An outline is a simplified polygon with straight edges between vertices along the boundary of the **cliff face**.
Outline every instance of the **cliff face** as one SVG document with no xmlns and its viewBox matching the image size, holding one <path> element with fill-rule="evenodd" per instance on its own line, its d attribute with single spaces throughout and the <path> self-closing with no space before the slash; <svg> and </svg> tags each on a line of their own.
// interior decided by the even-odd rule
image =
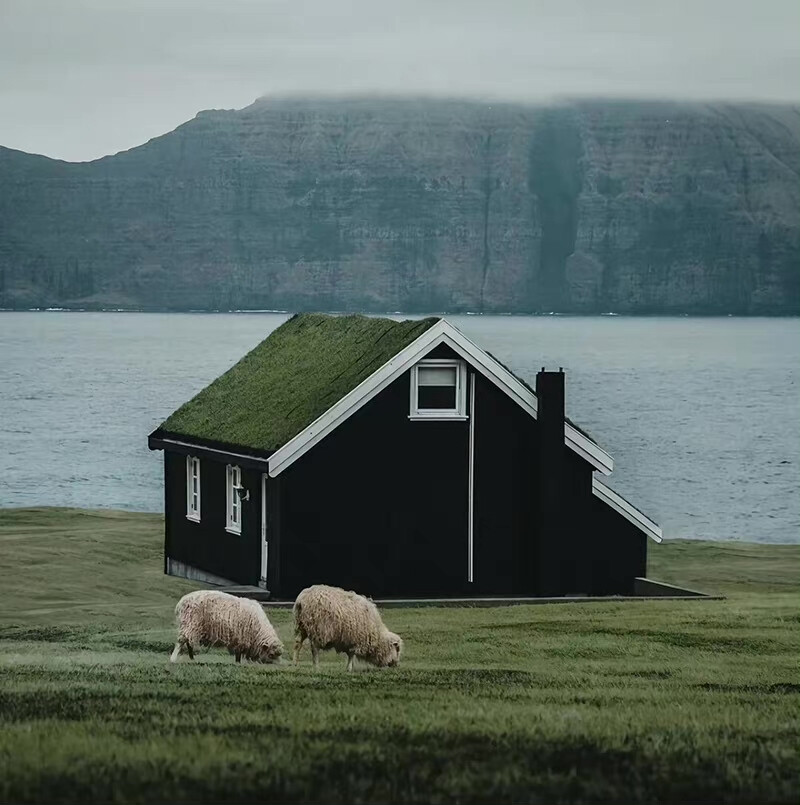
<svg viewBox="0 0 800 805">
<path fill-rule="evenodd" d="M 800 109 L 791 107 L 586 101 L 545 107 L 425 100 L 261 100 L 241 111 L 204 112 L 171 133 L 132 150 L 89 163 L 66 163 L 0 148 L 0 307 L 62 306 L 197 309 L 272 308 L 390 311 L 800 313 Z"/>
</svg>

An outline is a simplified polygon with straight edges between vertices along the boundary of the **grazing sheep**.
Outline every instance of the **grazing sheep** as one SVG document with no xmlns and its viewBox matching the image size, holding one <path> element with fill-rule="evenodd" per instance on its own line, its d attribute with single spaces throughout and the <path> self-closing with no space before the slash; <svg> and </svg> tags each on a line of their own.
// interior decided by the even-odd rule
<svg viewBox="0 0 800 805">
<path fill-rule="evenodd" d="M 309 639 L 314 666 L 318 666 L 318 655 L 320 650 L 334 649 L 339 653 L 348 654 L 347 670 L 352 672 L 354 656 L 380 667 L 398 665 L 403 644 L 399 636 L 387 630 L 375 605 L 372 601 L 354 592 L 324 585 L 315 585 L 300 591 L 293 608 L 295 627 L 294 660 L 296 664 L 304 641 Z"/>
<path fill-rule="evenodd" d="M 283 649 L 283 645 L 260 604 L 255 601 L 212 590 L 202 590 L 188 593 L 180 599 L 175 610 L 178 623 L 178 639 L 170 659 L 175 662 L 184 649 L 193 660 L 195 646 L 223 646 L 234 656 L 237 663 L 244 657 L 250 660 L 267 663 L 279 660 Z"/>
</svg>

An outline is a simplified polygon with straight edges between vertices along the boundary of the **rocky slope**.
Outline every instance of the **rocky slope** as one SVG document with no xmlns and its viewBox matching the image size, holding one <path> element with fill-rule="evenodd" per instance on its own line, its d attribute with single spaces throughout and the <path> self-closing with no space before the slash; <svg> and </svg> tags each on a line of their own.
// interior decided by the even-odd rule
<svg viewBox="0 0 800 805">
<path fill-rule="evenodd" d="M 172 132 L 133 150 L 78 165 L 0 148 L 0 307 L 60 306 L 189 309 L 256 308 L 362 310 L 528 312 L 800 313 L 800 107 L 587 101 L 542 107 L 429 100 L 327 99 L 263 99 L 240 111 L 206 111 Z"/>
</svg>

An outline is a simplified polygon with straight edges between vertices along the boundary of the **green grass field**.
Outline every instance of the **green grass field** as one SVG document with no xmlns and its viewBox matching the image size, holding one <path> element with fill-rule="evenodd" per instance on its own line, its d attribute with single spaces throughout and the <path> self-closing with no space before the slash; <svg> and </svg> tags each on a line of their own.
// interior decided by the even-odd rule
<svg viewBox="0 0 800 805">
<path fill-rule="evenodd" d="M 326 655 L 319 673 L 312 672 L 307 652 L 300 667 L 238 666 L 221 650 L 199 655 L 199 662 L 170 665 L 174 602 L 194 584 L 162 576 L 160 516 L 50 509 L 0 510 L 0 802 L 511 802 L 571 803 L 586 802 L 797 802 L 799 793 L 800 547 L 678 542 L 651 546 L 650 577 L 729 595 L 728 600 L 568 604 L 498 608 L 415 608 L 386 610 L 386 624 L 405 637 L 406 653 L 400 669 L 344 671 L 344 658 Z M 291 640 L 290 612 L 269 611 L 287 647 Z"/>
</svg>

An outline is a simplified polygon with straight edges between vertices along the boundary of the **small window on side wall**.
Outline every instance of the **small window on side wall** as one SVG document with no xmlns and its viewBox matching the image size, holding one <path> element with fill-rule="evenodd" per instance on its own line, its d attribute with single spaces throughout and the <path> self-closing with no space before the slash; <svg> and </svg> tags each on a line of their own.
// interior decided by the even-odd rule
<svg viewBox="0 0 800 805">
<path fill-rule="evenodd" d="M 430 359 L 421 361 L 411 369 L 411 392 L 410 419 L 440 420 L 451 419 L 466 420 L 466 366 L 463 361 L 444 359 Z"/>
<path fill-rule="evenodd" d="M 200 483 L 200 461 L 197 457 L 186 456 L 187 502 L 187 508 L 186 515 L 188 519 L 198 522 L 200 521 L 200 504 L 201 500 Z"/>
<path fill-rule="evenodd" d="M 227 505 L 226 528 L 231 533 L 241 534 L 241 508 L 242 506 L 241 497 L 238 490 L 241 488 L 241 471 L 239 467 L 234 465 L 227 465 L 226 471 L 227 477 Z"/>
</svg>

